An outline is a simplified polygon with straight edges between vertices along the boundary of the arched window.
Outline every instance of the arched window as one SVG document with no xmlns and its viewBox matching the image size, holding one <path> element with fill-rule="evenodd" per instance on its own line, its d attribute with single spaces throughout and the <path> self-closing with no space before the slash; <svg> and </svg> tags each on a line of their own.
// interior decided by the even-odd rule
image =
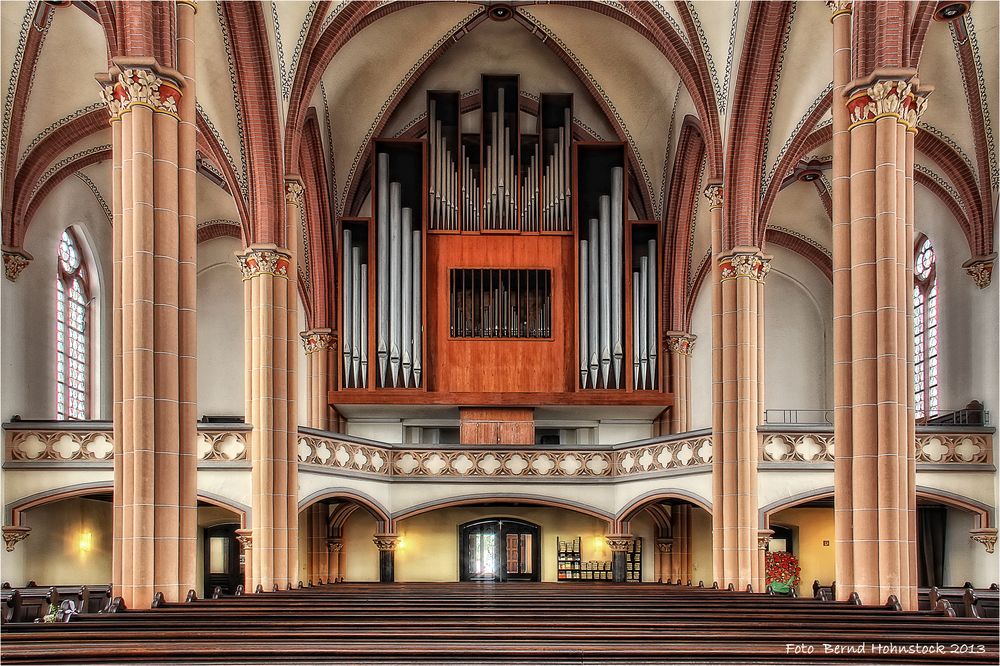
<svg viewBox="0 0 1000 666">
<path fill-rule="evenodd" d="M 90 356 L 89 328 L 90 324 L 88 278 L 86 265 L 78 242 L 71 230 L 67 228 L 61 236 L 58 249 L 57 302 L 57 418 L 61 420 L 76 420 L 89 418 Z"/>
<path fill-rule="evenodd" d="M 932 417 L 938 414 L 938 308 L 937 301 L 938 291 L 936 277 L 936 256 L 930 241 L 926 236 L 921 235 L 916 242 L 914 269 L 914 365 L 915 415 L 918 420 Z"/>
</svg>

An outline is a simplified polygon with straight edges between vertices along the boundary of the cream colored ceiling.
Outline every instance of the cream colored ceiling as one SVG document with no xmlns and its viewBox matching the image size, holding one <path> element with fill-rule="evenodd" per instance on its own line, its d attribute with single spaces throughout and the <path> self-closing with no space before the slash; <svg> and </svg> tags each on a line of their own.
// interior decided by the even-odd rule
<svg viewBox="0 0 1000 666">
<path fill-rule="evenodd" d="M 767 226 L 788 230 L 792 230 L 802 234 L 829 251 L 832 246 L 832 229 L 831 222 L 814 183 L 810 182 L 797 181 L 784 188 L 776 198 Z"/>
</svg>

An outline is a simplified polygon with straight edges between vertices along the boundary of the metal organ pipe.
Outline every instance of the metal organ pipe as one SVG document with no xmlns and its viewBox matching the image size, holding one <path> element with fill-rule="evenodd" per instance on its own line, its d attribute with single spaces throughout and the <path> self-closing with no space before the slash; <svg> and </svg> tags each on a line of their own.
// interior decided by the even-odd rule
<svg viewBox="0 0 1000 666">
<path fill-rule="evenodd" d="M 360 278 L 361 268 L 361 248 L 355 244 L 351 249 L 352 280 L 351 299 L 352 314 L 351 321 L 353 327 L 352 340 L 351 365 L 355 384 L 360 386 L 360 363 L 361 357 L 360 348 L 364 343 L 365 339 L 361 327 L 361 282 Z"/>
<path fill-rule="evenodd" d="M 409 386 L 412 370 L 412 327 L 413 321 L 412 298 L 413 294 L 412 253 L 412 213 L 410 208 L 402 208 L 401 257 L 401 285 L 402 307 L 400 315 L 402 332 L 402 386 Z"/>
<path fill-rule="evenodd" d="M 390 186 L 389 260 L 389 324 L 390 328 L 389 367 L 390 372 L 389 385 L 396 386 L 401 360 L 401 339 L 402 335 L 401 320 L 401 271 L 402 267 L 401 254 L 401 183 L 393 182 Z"/>
<path fill-rule="evenodd" d="M 611 388 L 611 294 L 612 290 L 611 277 L 611 241 L 610 198 L 606 195 L 602 195 L 599 199 L 599 233 L 600 285 L 600 315 L 599 340 L 601 375 L 604 388 Z"/>
<path fill-rule="evenodd" d="M 421 384 L 422 364 L 422 274 L 421 254 L 422 250 L 420 232 L 415 230 L 411 232 L 412 263 L 411 261 L 412 277 L 411 281 L 413 297 L 411 314 L 412 344 L 411 352 L 413 371 L 413 386 L 418 388 Z"/>
<path fill-rule="evenodd" d="M 588 251 L 589 255 L 588 282 L 589 318 L 587 331 L 588 339 L 588 349 L 590 354 L 589 369 L 590 386 L 595 389 L 598 385 L 599 363 L 599 351 L 598 346 L 599 330 L 599 283 L 600 279 L 599 260 L 599 221 L 593 217 L 589 222 L 589 235 L 590 241 Z"/>
<path fill-rule="evenodd" d="M 656 259 L 657 253 L 656 240 L 652 239 L 647 242 L 648 272 L 646 287 L 648 292 L 646 316 L 648 336 L 647 343 L 650 374 L 648 388 L 656 388 L 657 372 L 657 302 L 657 263 Z"/>
<path fill-rule="evenodd" d="M 368 295 L 368 271 L 367 262 L 360 265 L 360 289 L 361 293 L 360 326 L 361 333 L 360 342 L 360 374 L 357 378 L 358 385 L 361 387 L 367 386 L 368 368 L 368 306 L 369 302 Z"/>
<path fill-rule="evenodd" d="M 342 344 L 344 368 L 344 386 L 354 387 L 354 377 L 352 373 L 353 327 L 352 319 L 353 315 L 353 300 L 352 296 L 353 286 L 352 235 L 351 230 L 343 230 L 342 259 L 342 271 L 343 275 L 342 284 L 343 332 L 343 339 Z"/>
<path fill-rule="evenodd" d="M 579 244 L 579 330 L 579 350 L 580 384 L 581 388 L 586 388 L 588 384 L 587 380 L 589 372 L 589 355 L 587 331 L 590 317 L 588 309 L 589 302 L 588 285 L 589 251 L 589 240 L 581 240 Z"/>
<path fill-rule="evenodd" d="M 632 355 L 634 388 L 642 388 L 640 384 L 640 336 L 639 327 L 634 320 L 632 330 Z M 638 272 L 633 271 L 632 276 L 632 309 L 633 313 L 640 311 L 640 276 Z"/>
<path fill-rule="evenodd" d="M 623 252 L 624 234 L 622 198 L 623 194 L 623 168 L 613 166 L 611 173 L 610 215 L 611 219 L 611 257 L 612 339 L 611 337 L 613 372 L 616 386 L 620 384 L 622 375 L 623 353 L 622 327 L 623 323 L 622 291 L 624 287 L 623 274 Z"/>
<path fill-rule="evenodd" d="M 389 171 L 388 153 L 378 153 L 377 162 L 377 236 L 377 361 L 380 384 L 385 387 L 388 363 L 389 313 Z"/>
<path fill-rule="evenodd" d="M 644 315 L 648 307 L 648 258 L 643 255 L 640 259 L 639 281 L 640 287 L 638 316 L 634 318 L 638 321 L 639 335 L 639 348 L 640 354 L 639 358 L 640 370 L 640 388 L 645 388 L 648 366 L 648 332 L 647 321 Z"/>
</svg>

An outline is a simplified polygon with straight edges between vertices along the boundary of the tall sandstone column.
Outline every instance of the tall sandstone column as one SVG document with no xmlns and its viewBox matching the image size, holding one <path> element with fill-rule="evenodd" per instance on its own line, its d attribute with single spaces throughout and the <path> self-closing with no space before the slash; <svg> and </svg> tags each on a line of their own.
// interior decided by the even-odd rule
<svg viewBox="0 0 1000 666">
<path fill-rule="evenodd" d="M 713 557 L 714 577 L 723 588 L 731 583 L 739 590 L 752 583 L 759 590 L 764 579 L 757 552 L 757 480 L 758 440 L 757 427 L 763 417 L 763 286 L 771 259 L 753 247 L 722 248 L 722 186 L 710 183 L 704 192 L 710 203 L 713 259 L 712 281 L 713 297 Z"/>
<path fill-rule="evenodd" d="M 187 3 L 177 3 L 177 60 L 180 71 L 168 70 L 150 57 L 115 58 L 108 77 L 102 80 L 102 95 L 110 110 L 113 140 L 113 366 L 115 443 L 112 572 L 114 592 L 131 608 L 147 607 L 157 591 L 169 601 L 180 601 L 196 583 L 197 466 L 196 459 L 196 279 L 195 181 L 194 8 Z"/>
<path fill-rule="evenodd" d="M 298 489 L 296 383 L 295 379 L 298 329 L 296 242 L 302 205 L 302 187 L 296 179 L 286 181 L 286 249 L 268 244 L 252 245 L 238 255 L 243 275 L 245 300 L 246 414 L 251 425 L 252 505 L 253 513 L 252 566 L 248 580 L 250 589 L 286 588 L 296 582 L 298 567 Z"/>
<path fill-rule="evenodd" d="M 834 197 L 835 240 L 834 269 L 847 275 L 834 280 L 835 315 L 840 323 L 835 330 L 835 439 L 836 443 L 835 480 L 838 597 L 845 598 L 856 591 L 864 603 L 874 604 L 895 595 L 905 610 L 917 609 L 915 438 L 913 394 L 913 163 L 915 130 L 929 90 L 920 88 L 911 69 L 876 69 L 868 77 L 850 82 L 843 51 L 849 47 L 850 6 L 841 6 L 834 11 L 835 94 L 834 101 L 834 170 L 841 183 Z"/>
<path fill-rule="evenodd" d="M 330 328 L 317 328 L 300 333 L 307 361 L 308 393 L 308 427 L 329 431 L 333 425 L 330 418 L 329 389 L 331 382 L 331 369 L 335 368 L 336 339 Z"/>
<path fill-rule="evenodd" d="M 690 397 L 691 389 L 690 366 L 691 356 L 697 336 L 688 333 L 675 331 L 667 331 L 665 349 L 670 360 L 670 383 L 673 393 L 673 405 L 670 411 L 670 433 L 682 433 L 690 430 L 690 416 L 691 412 Z"/>
</svg>

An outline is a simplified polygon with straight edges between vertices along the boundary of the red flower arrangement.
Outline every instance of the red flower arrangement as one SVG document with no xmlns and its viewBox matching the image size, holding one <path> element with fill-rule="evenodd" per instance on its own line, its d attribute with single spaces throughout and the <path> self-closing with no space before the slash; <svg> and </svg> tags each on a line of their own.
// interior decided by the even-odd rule
<svg viewBox="0 0 1000 666">
<path fill-rule="evenodd" d="M 775 592 L 785 592 L 784 588 L 789 589 L 799 584 L 801 569 L 797 558 L 791 553 L 783 551 L 767 552 L 765 560 L 766 568 L 766 585 L 774 584 Z"/>
</svg>

